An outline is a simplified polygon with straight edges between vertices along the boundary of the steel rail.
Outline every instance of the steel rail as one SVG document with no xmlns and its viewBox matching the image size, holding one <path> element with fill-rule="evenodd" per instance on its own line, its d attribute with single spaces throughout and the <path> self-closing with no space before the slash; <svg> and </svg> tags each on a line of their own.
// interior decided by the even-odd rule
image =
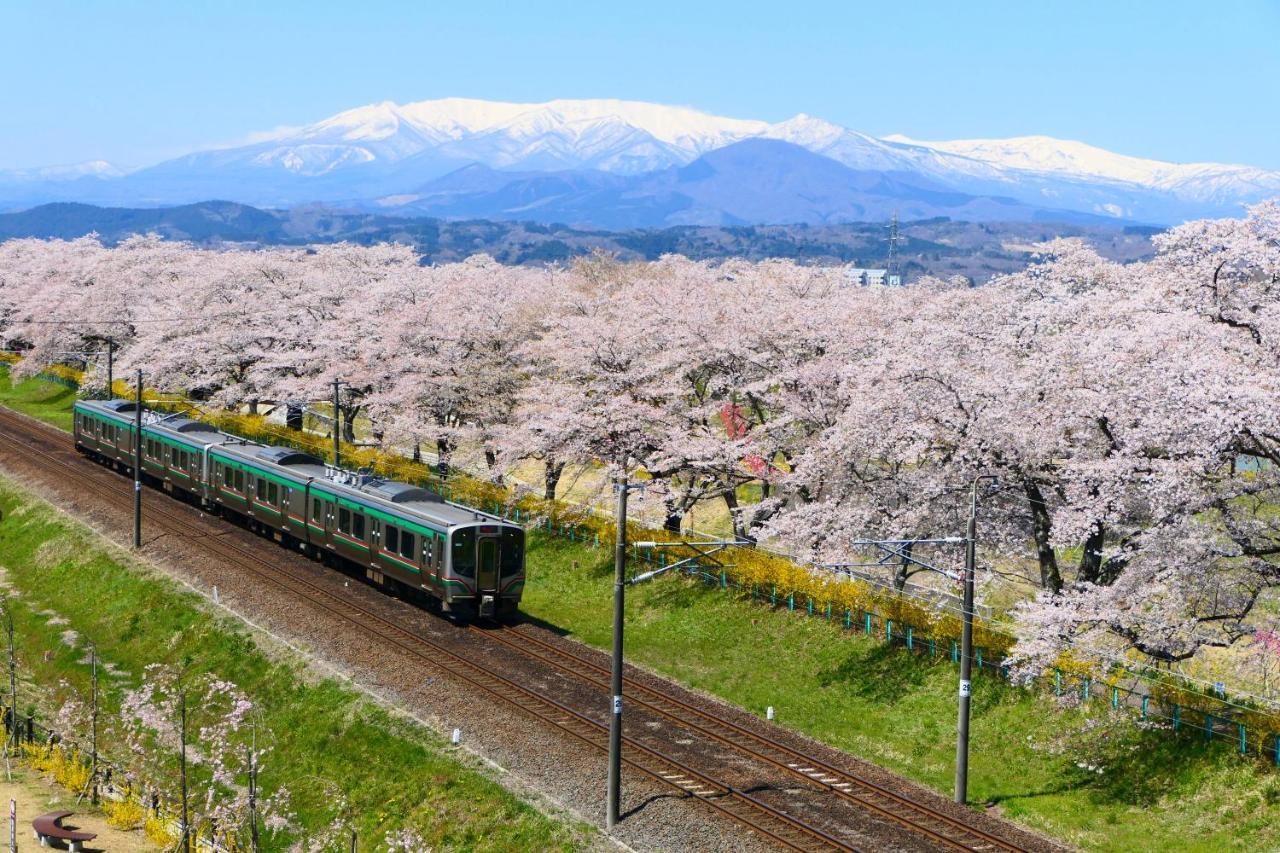
<svg viewBox="0 0 1280 853">
<path fill-rule="evenodd" d="M 799 749 L 787 745 L 632 678 L 628 682 L 625 693 L 634 704 L 690 730 L 830 792 L 859 807 L 871 810 L 909 829 L 955 849 L 972 850 L 996 849 L 1021 853 L 1026 849 L 847 770 L 840 769 Z M 510 628 L 497 631 L 470 626 L 472 630 L 495 641 L 516 652 L 607 691 L 609 668 L 605 665 L 526 633 Z M 584 667 L 602 677 L 586 674 Z M 756 748 L 747 745 L 744 740 L 756 743 Z M 556 661 L 557 657 L 567 659 L 568 663 Z"/>
<path fill-rule="evenodd" d="M 506 703 L 510 704 L 601 751 L 607 749 L 607 727 L 582 713 L 492 671 L 414 631 L 343 598 L 289 568 L 284 569 L 233 541 L 202 536 L 202 546 L 236 555 L 234 563 L 283 590 L 296 593 L 300 587 L 311 604 L 363 630 L 370 631 L 384 641 Z M 857 848 L 747 793 L 634 740 L 624 738 L 624 763 L 733 819 L 766 837 L 793 850 L 807 851 L 831 849 L 853 851 Z M 102 484 L 90 484 L 80 467 L 24 439 L 22 432 L 30 433 L 35 428 L 52 429 L 0 408 L 0 423 L 19 430 L 18 436 L 0 429 L 0 435 L 25 446 L 112 503 L 123 505 L 125 495 Z M 148 515 L 166 520 L 172 533 L 192 529 L 200 519 L 179 516 L 167 506 L 152 504 Z M 55 452 L 71 456 L 74 452 L 59 446 Z M 44 435 L 49 440 L 61 439 L 65 434 Z M 515 701 L 513 693 L 525 701 Z M 172 507 L 183 505 L 175 500 Z"/>
</svg>

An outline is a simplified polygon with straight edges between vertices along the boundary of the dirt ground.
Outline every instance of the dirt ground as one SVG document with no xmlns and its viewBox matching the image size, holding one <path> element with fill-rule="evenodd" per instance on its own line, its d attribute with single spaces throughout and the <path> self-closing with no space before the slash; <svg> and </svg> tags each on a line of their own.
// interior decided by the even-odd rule
<svg viewBox="0 0 1280 853">
<path fill-rule="evenodd" d="M 32 850 L 41 849 L 33 837 L 31 823 L 34 818 L 49 811 L 69 810 L 75 813 L 63 823 L 77 829 L 97 833 L 97 838 L 84 847 L 85 852 L 104 851 L 111 853 L 152 853 L 157 850 L 140 831 L 125 832 L 109 826 L 104 815 L 86 802 L 76 805 L 75 797 L 58 786 L 46 781 L 41 775 L 27 767 L 13 766 L 14 782 L 7 782 L 2 766 L 0 772 L 0 848 L 7 851 L 9 839 L 8 809 L 10 799 L 17 801 L 17 828 L 16 837 L 19 850 Z"/>
</svg>

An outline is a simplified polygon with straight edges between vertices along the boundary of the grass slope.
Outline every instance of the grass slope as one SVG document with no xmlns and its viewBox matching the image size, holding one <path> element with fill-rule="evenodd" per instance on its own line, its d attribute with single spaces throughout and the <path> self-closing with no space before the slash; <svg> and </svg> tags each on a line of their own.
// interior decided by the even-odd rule
<svg viewBox="0 0 1280 853">
<path fill-rule="evenodd" d="M 168 580 L 132 566 L 92 532 L 0 477 L 0 507 L 5 512 L 0 534 L 0 561 L 14 596 L 14 618 L 25 682 L 46 687 L 66 679 L 82 697 L 89 695 L 84 644 L 66 642 L 68 629 L 96 643 L 101 658 L 120 676 L 103 684 L 104 719 L 111 719 L 123 692 L 150 662 L 163 662 L 215 673 L 238 684 L 261 707 L 261 730 L 271 731 L 275 746 L 262 782 L 267 789 L 283 783 L 293 791 L 300 824 L 313 830 L 327 825 L 334 815 L 320 779 L 332 781 L 348 793 L 363 839 L 379 839 L 389 830 L 409 825 L 419 828 L 434 849 L 487 850 L 536 849 L 574 850 L 588 842 L 589 829 L 544 816 L 453 753 L 439 736 L 388 712 L 337 681 L 311 678 L 299 662 L 266 655 L 237 621 L 208 612 L 202 600 Z M 25 711 L 32 693 L 25 687 L 21 704 Z"/>
<path fill-rule="evenodd" d="M 670 576 L 629 590 L 626 643 L 628 659 L 760 714 L 773 705 L 781 723 L 945 792 L 951 789 L 954 763 L 957 668 L 948 662 L 914 655 L 822 621 L 766 607 L 686 578 Z M 1192 739 L 1136 728 L 1128 717 L 1111 721 L 1099 708 L 1055 710 L 1047 699 L 979 675 L 974 682 L 970 795 L 973 802 L 995 804 L 1003 814 L 1072 844 L 1096 850 L 1280 850 L 1280 774 L 1237 757 L 1225 743 L 1207 747 Z M 531 574 L 522 608 L 531 616 L 568 630 L 578 639 L 606 649 L 611 638 L 612 551 L 589 549 L 539 534 L 530 541 Z M 1103 767 L 1103 773 L 1077 766 L 1077 761 Z"/>
<path fill-rule="evenodd" d="M 1235 756 L 1227 743 L 1205 744 L 1134 726 L 1128 716 L 1111 721 L 1100 709 L 1058 709 L 1048 699 L 978 675 L 975 681 L 970 797 L 973 802 L 994 804 L 1005 815 L 1070 843 L 1095 850 L 1280 850 L 1280 773 Z M 951 663 L 915 656 L 821 621 L 766 607 L 680 577 L 669 576 L 628 591 L 627 658 L 760 714 L 770 704 L 778 710 L 779 722 L 944 792 L 951 789 L 954 757 L 956 669 Z M 523 611 L 596 647 L 607 648 L 610 640 L 612 551 L 570 543 L 536 531 L 530 536 L 529 575 Z M 0 401 L 50 420 L 71 400 L 26 384 L 9 391 L 0 384 Z"/>
</svg>

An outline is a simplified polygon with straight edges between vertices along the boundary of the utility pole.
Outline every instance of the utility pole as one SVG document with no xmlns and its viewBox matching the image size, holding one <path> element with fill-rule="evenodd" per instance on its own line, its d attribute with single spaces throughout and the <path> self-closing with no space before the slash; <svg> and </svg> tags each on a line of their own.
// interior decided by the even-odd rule
<svg viewBox="0 0 1280 853">
<path fill-rule="evenodd" d="M 615 550 L 615 572 L 611 686 L 612 706 L 610 729 L 607 793 L 607 829 L 612 830 L 619 820 L 622 725 L 623 631 L 624 626 L 627 502 L 629 486 L 625 473 L 614 482 L 617 496 L 615 520 L 617 530 Z"/>
<path fill-rule="evenodd" d="M 107 340 L 107 400 L 112 399 L 113 393 L 113 365 L 114 343 L 113 339 L 109 338 Z"/>
<path fill-rule="evenodd" d="M 976 559 L 976 520 L 978 483 L 985 479 L 996 480 L 993 475 L 979 475 L 972 480 L 970 510 L 967 524 L 962 615 L 963 619 L 960 668 L 957 753 L 956 758 L 954 800 L 961 805 L 967 802 L 971 681 L 973 620 L 974 614 L 974 579 Z"/>
<path fill-rule="evenodd" d="M 136 392 L 134 466 L 134 528 L 133 545 L 134 549 L 140 549 L 142 544 L 142 535 L 141 531 L 142 523 L 141 515 L 142 509 L 142 463 L 143 457 L 142 450 L 143 376 L 140 368 L 137 372 L 136 385 Z"/>
<path fill-rule="evenodd" d="M 333 432 L 334 468 L 340 467 L 340 387 L 342 383 L 337 378 L 333 382 Z"/>
<path fill-rule="evenodd" d="M 185 853 L 190 853 L 190 842 L 186 751 L 187 745 L 187 693 L 183 689 L 180 693 L 180 773 L 182 824 L 181 850 Z"/>
</svg>

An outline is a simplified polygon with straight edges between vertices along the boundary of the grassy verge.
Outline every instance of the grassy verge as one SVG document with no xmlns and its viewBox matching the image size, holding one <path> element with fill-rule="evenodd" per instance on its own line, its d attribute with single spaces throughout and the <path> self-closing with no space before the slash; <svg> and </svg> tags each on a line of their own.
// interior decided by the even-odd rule
<svg viewBox="0 0 1280 853">
<path fill-rule="evenodd" d="M 0 365 L 0 399 L 5 405 L 69 432 L 72 428 L 71 408 L 76 398 L 76 392 L 70 388 L 36 379 L 29 379 L 18 382 L 13 382 L 7 365 Z"/>
<path fill-rule="evenodd" d="M 1097 850 L 1181 850 L 1278 849 L 1274 827 L 1280 818 L 1280 774 L 1235 756 L 1225 743 L 1210 746 L 1107 719 L 1098 709 L 1057 709 L 1049 700 L 980 676 L 975 684 L 970 793 L 973 802 L 993 803 L 1002 813 L 1070 843 Z M 942 791 L 950 790 L 954 753 L 956 671 L 949 663 L 920 658 L 815 620 L 778 612 L 678 577 L 666 577 L 629 592 L 627 650 L 630 659 L 760 714 L 768 704 L 778 709 L 780 722 Z M 531 574 L 524 602 L 525 612 L 600 648 L 609 645 L 612 554 L 534 532 L 529 541 Z M 40 417 L 56 417 L 56 393 L 22 385 L 10 392 L 0 384 L 0 401 Z"/>
<path fill-rule="evenodd" d="M 913 655 L 826 623 L 762 606 L 682 577 L 669 577 L 629 590 L 626 645 L 628 658 L 760 714 L 772 704 L 782 723 L 942 791 L 950 791 L 954 764 L 956 669 L 951 663 Z M 1068 842 L 1096 850 L 1173 850 L 1276 849 L 1276 825 L 1280 818 L 1280 774 L 1237 757 L 1225 743 L 1205 747 L 1193 740 L 1138 728 L 1127 719 L 1109 722 L 1098 708 L 1056 710 L 1046 698 L 1006 686 L 997 679 L 978 677 L 975 682 L 970 794 L 973 802 L 994 803 L 1003 814 Z M 523 608 L 531 616 L 566 629 L 585 642 L 604 648 L 610 641 L 612 554 L 535 534 L 529 550 L 530 577 Z"/>
<path fill-rule="evenodd" d="M 129 565 L 90 531 L 0 477 L 0 507 L 5 512 L 0 534 L 0 557 L 10 589 L 24 679 L 28 684 L 50 686 L 64 679 L 82 696 L 89 695 L 85 648 L 66 632 L 92 639 L 113 677 L 103 686 L 104 719 L 111 719 L 124 689 L 136 682 L 144 666 L 157 661 L 214 673 L 239 685 L 261 708 L 261 730 L 270 732 L 275 745 L 263 783 L 268 790 L 283 783 L 293 791 L 299 823 L 311 831 L 327 825 L 334 817 L 322 780 L 329 780 L 347 792 L 363 839 L 380 839 L 385 832 L 405 826 L 417 827 L 434 849 L 574 849 L 588 842 L 589 829 L 544 816 L 480 771 L 469 766 L 435 734 L 394 715 L 338 682 L 308 677 L 301 663 L 264 653 L 238 622 L 206 611 L 201 600 L 165 579 Z M 33 694 L 29 687 L 19 702 L 24 711 Z"/>
</svg>

